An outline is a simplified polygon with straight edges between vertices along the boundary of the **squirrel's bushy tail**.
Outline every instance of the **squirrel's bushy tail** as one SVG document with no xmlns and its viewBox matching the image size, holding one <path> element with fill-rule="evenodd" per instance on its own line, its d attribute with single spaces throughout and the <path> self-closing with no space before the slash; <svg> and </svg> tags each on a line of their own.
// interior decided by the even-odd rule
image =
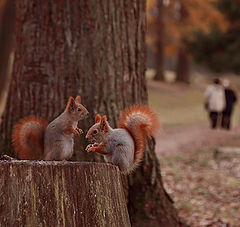
<svg viewBox="0 0 240 227">
<path fill-rule="evenodd" d="M 152 135 L 156 132 L 159 127 L 158 117 L 156 113 L 151 109 L 147 106 L 142 106 L 134 105 L 129 108 L 125 110 L 122 114 L 119 119 L 119 128 L 123 128 L 127 130 L 131 135 L 134 139 L 135 143 L 135 160 L 134 165 L 132 169 L 133 170 L 138 166 L 141 161 L 143 157 L 146 144 L 146 137 Z"/>
<path fill-rule="evenodd" d="M 42 158 L 44 149 L 44 133 L 47 126 L 47 122 L 41 118 L 33 116 L 29 116 L 25 118 L 20 120 L 19 123 L 15 125 L 12 136 L 12 141 L 14 149 L 14 152 L 17 157 L 21 159 L 26 159 L 37 160 Z"/>
</svg>

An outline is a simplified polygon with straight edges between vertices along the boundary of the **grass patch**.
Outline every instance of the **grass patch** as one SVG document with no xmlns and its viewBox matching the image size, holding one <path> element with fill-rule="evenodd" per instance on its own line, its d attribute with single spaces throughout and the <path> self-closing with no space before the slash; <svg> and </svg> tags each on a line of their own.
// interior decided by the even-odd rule
<svg viewBox="0 0 240 227">
<path fill-rule="evenodd" d="M 154 109 L 160 114 L 160 118 L 162 125 L 171 126 L 184 125 L 189 124 L 208 123 L 208 114 L 204 108 L 204 93 L 206 86 L 207 88 L 208 83 L 194 83 L 190 85 L 157 82 L 150 79 L 148 79 L 148 97 L 149 105 Z M 233 126 L 240 126 L 240 105 L 236 105 L 236 106 L 233 116 Z M 238 78 L 234 80 L 240 81 Z"/>
<path fill-rule="evenodd" d="M 160 115 L 161 121 L 163 125 L 181 125 L 185 124 L 192 123 L 206 122 L 207 118 L 206 117 L 206 113 L 203 107 L 203 103 L 204 101 L 203 97 L 202 90 L 194 90 L 190 88 L 185 88 L 185 91 L 167 91 L 162 88 L 157 89 L 149 89 L 149 105 L 155 109 Z"/>
</svg>

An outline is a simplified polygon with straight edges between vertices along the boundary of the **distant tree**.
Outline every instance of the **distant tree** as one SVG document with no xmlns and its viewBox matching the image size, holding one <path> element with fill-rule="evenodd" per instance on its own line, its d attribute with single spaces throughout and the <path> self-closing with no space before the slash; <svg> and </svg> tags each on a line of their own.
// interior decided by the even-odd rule
<svg viewBox="0 0 240 227">
<path fill-rule="evenodd" d="M 153 79 L 157 80 L 164 81 L 164 30 L 164 26 L 163 17 L 164 9 L 163 0 L 159 0 L 151 1 L 147 0 L 147 19 L 148 25 L 147 38 L 147 42 L 150 46 L 152 49 L 155 55 L 156 70 L 156 74 Z"/>
<path fill-rule="evenodd" d="M 112 126 L 116 126 L 118 116 L 121 110 L 134 103 L 147 104 L 147 95 L 145 75 L 145 1 L 135 1 L 129 0 L 119 1 L 71 0 L 49 1 L 21 0 L 16 2 L 17 9 L 16 42 L 16 59 L 14 63 L 13 78 L 1 129 L 1 133 L 4 143 L 4 151 L 11 154 L 10 143 L 11 131 L 13 126 L 19 118 L 31 114 L 40 115 L 50 121 L 60 113 L 64 107 L 68 96 L 82 95 L 83 104 L 90 110 L 90 118 L 81 127 L 85 132 L 94 121 L 95 113 L 106 114 L 110 120 Z M 130 217 L 133 226 L 183 226 L 174 207 L 173 202 L 164 189 L 157 157 L 154 151 L 155 144 L 154 139 L 148 140 L 148 146 L 143 163 L 134 174 L 129 177 L 123 177 L 123 185 L 126 192 Z M 76 160 L 86 160 L 88 156 L 95 160 L 98 156 L 89 155 L 85 156 L 83 151 L 84 147 L 77 141 L 75 150 L 77 155 Z"/>
<path fill-rule="evenodd" d="M 240 73 L 240 63 L 239 65 L 240 53 L 239 37 L 240 33 L 240 2 L 237 0 L 227 1 L 229 0 L 221 0 L 218 5 L 219 9 L 224 13 L 229 22 L 228 29 L 224 32 L 217 28 L 213 28 L 209 34 L 198 32 L 197 39 L 191 42 L 191 51 L 196 61 L 203 63 L 215 71 L 220 72 L 232 71 L 238 74 Z"/>
<path fill-rule="evenodd" d="M 9 0 L 7 1 L 2 1 L 0 5 L 0 82 L 1 80 L 0 87 L 0 125 L 1 123 L 1 117 L 5 108 L 7 97 L 10 82 L 13 59 L 13 53 L 11 56 L 11 54 L 13 50 L 13 38 L 15 22 L 15 4 L 13 0 Z"/>
<path fill-rule="evenodd" d="M 165 0 L 147 0 L 147 13 L 148 17 L 147 21 L 148 25 L 147 42 L 148 44 L 156 55 L 156 74 L 155 79 L 159 80 L 163 80 L 163 64 L 164 54 L 169 55 L 177 55 L 176 77 L 176 81 L 187 83 L 190 83 L 190 75 L 189 71 L 190 67 L 190 60 L 191 54 L 189 50 L 189 43 L 195 39 L 195 33 L 200 31 L 207 33 L 210 31 L 212 26 L 218 27 L 222 30 L 226 29 L 226 20 L 216 6 L 218 0 L 171 0 L 173 1 Z"/>
<path fill-rule="evenodd" d="M 174 30 L 176 31 L 172 34 L 177 33 L 176 37 L 173 44 L 178 51 L 178 61 L 176 71 L 176 81 L 187 83 L 191 82 L 190 81 L 189 64 L 190 57 L 190 53 L 188 44 L 197 37 L 195 37 L 196 32 L 201 31 L 205 33 L 209 33 L 212 26 L 218 27 L 223 30 L 226 29 L 226 25 L 225 18 L 217 8 L 216 6 L 217 0 L 204 0 L 206 1 L 198 0 L 173 0 L 168 9 L 170 13 L 168 18 L 170 22 L 170 30 Z M 171 17 L 171 12 L 175 12 L 175 17 Z"/>
<path fill-rule="evenodd" d="M 187 44 L 187 40 L 184 41 L 185 37 L 183 35 L 181 42 L 179 43 L 177 57 L 176 76 L 176 81 L 179 82 L 190 83 L 189 56 L 189 55 L 186 44 Z M 185 5 L 183 4 L 180 5 L 179 14 L 179 20 L 180 24 L 186 24 L 189 16 L 189 13 Z"/>
</svg>

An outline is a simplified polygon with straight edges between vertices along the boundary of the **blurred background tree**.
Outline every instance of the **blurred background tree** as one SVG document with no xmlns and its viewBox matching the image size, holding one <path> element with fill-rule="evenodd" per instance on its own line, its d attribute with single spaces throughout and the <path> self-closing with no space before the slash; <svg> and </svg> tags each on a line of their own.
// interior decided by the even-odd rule
<svg viewBox="0 0 240 227">
<path fill-rule="evenodd" d="M 239 63 L 240 55 L 240 44 L 239 40 L 240 32 L 240 1 L 236 0 L 219 0 L 218 7 L 228 20 L 229 21 L 229 25 L 226 31 L 224 32 L 214 26 L 209 34 L 205 34 L 200 32 L 197 33 L 197 39 L 191 43 L 191 51 L 196 61 L 204 64 L 214 71 L 219 72 L 226 72 L 231 71 L 238 74 L 240 73 L 240 61 Z"/>
<path fill-rule="evenodd" d="M 189 63 L 191 56 L 190 45 L 196 38 L 196 33 L 200 31 L 205 34 L 210 32 L 212 27 L 218 27 L 220 31 L 226 30 L 227 24 L 224 15 L 220 12 L 216 6 L 217 0 L 208 0 L 204 1 L 200 0 L 163 0 L 161 5 L 158 0 L 148 0 L 147 9 L 148 16 L 147 19 L 148 24 L 147 43 L 155 54 L 156 58 L 156 72 L 157 70 L 156 78 L 162 79 L 163 78 L 158 76 L 164 73 L 159 74 L 159 68 L 163 68 L 163 61 L 164 57 L 159 57 L 163 51 L 164 56 L 177 56 L 177 61 L 175 69 L 176 71 L 176 81 L 187 83 L 190 82 L 189 72 L 190 68 L 190 63 Z M 161 14 L 162 20 L 161 18 L 162 23 L 158 23 Z M 160 44 L 164 47 L 159 49 Z M 160 4 L 162 8 L 158 9 Z M 160 39 L 158 36 L 164 36 Z M 157 53 L 160 49 L 161 53 Z M 159 26 L 163 29 L 158 28 Z"/>
<path fill-rule="evenodd" d="M 164 20 L 163 22 L 164 18 L 163 12 L 164 14 L 164 9 L 163 0 L 159 0 L 153 1 L 154 0 L 150 1 L 147 1 L 147 20 L 148 24 L 147 29 L 147 38 L 146 36 L 147 41 L 155 53 L 156 74 L 154 78 L 154 79 L 164 81 Z"/>
</svg>

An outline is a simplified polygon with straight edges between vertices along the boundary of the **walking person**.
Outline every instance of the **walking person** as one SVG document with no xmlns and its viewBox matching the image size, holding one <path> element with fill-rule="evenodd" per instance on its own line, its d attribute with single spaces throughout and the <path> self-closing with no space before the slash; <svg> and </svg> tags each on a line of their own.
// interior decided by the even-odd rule
<svg viewBox="0 0 240 227">
<path fill-rule="evenodd" d="M 237 96 L 233 89 L 231 88 L 229 80 L 225 80 L 223 84 L 224 86 L 225 95 L 226 103 L 225 107 L 222 113 L 222 120 L 221 124 L 222 128 L 229 130 L 230 130 L 231 124 L 231 117 L 233 110 L 234 105 L 237 101 Z"/>
<path fill-rule="evenodd" d="M 207 109 L 209 113 L 209 117 L 211 122 L 211 128 L 215 129 L 217 127 L 218 123 L 221 119 L 221 117 L 223 110 L 224 110 L 226 101 L 225 100 L 225 95 L 223 85 L 222 87 L 220 79 L 217 78 L 213 80 L 213 84 L 209 85 L 206 90 L 205 93 L 205 94 Z"/>
</svg>

